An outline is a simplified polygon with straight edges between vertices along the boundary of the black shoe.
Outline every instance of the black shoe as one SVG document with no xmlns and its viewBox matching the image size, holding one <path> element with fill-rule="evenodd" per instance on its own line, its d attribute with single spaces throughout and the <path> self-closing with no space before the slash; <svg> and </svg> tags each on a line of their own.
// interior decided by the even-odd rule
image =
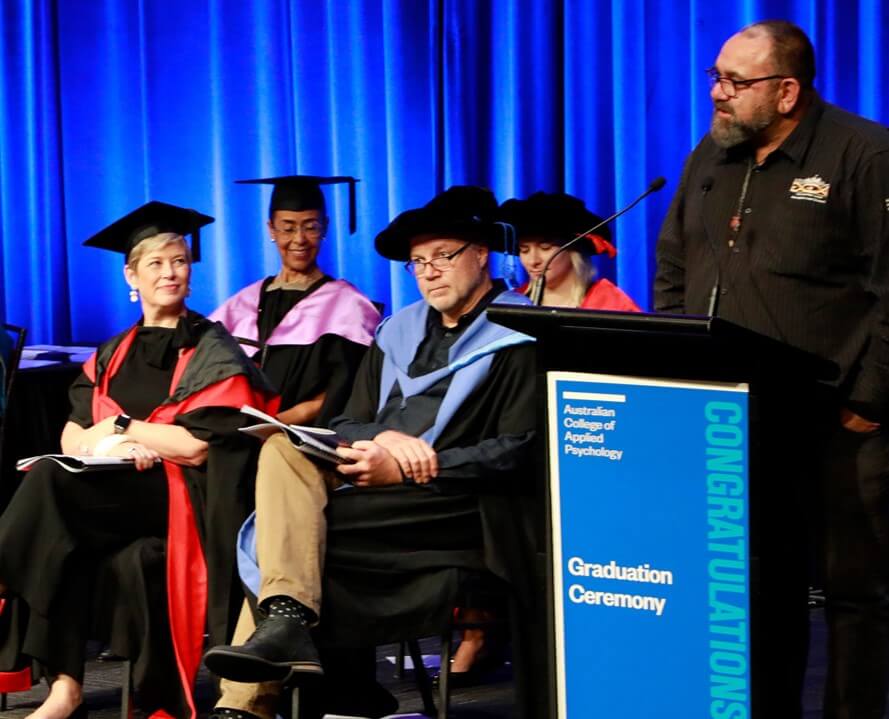
<svg viewBox="0 0 889 719">
<path fill-rule="evenodd" d="M 324 710 L 328 714 L 365 717 L 369 719 L 377 719 L 396 713 L 400 704 L 395 696 L 377 682 L 367 682 L 354 685 L 341 685 L 335 688 L 329 687 L 325 693 Z M 343 691 L 346 686 L 348 691 Z"/>
<path fill-rule="evenodd" d="M 208 669 L 221 677 L 238 682 L 251 683 L 296 679 L 296 675 L 324 675 L 317 650 L 311 638 L 308 626 L 303 618 L 272 615 L 262 620 L 246 643 L 241 646 L 220 645 L 209 650 L 203 659 Z"/>
<path fill-rule="evenodd" d="M 109 647 L 105 647 L 101 652 L 99 652 L 96 658 L 98 662 L 117 662 L 126 661 L 125 657 L 115 654 Z"/>
</svg>

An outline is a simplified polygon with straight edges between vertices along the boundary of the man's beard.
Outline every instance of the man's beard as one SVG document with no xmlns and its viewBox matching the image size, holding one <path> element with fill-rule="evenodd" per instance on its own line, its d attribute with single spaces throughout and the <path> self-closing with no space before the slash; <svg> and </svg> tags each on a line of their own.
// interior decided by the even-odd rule
<svg viewBox="0 0 889 719">
<path fill-rule="evenodd" d="M 753 139 L 766 128 L 770 126 L 778 115 L 777 109 L 764 104 L 754 107 L 753 115 L 748 122 L 740 122 L 735 115 L 734 111 L 725 106 L 716 105 L 711 123 L 710 134 L 717 145 L 723 148 L 730 148 Z M 727 112 L 731 112 L 732 116 L 728 118 L 719 117 L 716 113 L 716 109 L 721 109 Z"/>
</svg>

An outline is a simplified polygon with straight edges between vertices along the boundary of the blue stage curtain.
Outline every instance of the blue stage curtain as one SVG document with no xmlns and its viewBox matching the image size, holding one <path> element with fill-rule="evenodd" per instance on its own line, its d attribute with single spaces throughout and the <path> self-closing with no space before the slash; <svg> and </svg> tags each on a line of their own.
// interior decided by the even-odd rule
<svg viewBox="0 0 889 719">
<path fill-rule="evenodd" d="M 5 0 L 0 11 L 0 317 L 28 326 L 33 342 L 98 341 L 132 323 L 138 312 L 128 301 L 119 257 L 80 245 L 89 235 L 150 198 L 191 206 L 218 218 L 203 234 L 204 258 L 195 269 L 191 306 L 207 313 L 238 288 L 278 269 L 277 255 L 265 229 L 269 188 L 234 185 L 234 179 L 297 173 L 358 176 L 358 233 L 348 235 L 346 188 L 328 189 L 332 229 L 320 257 L 323 268 L 350 281 L 393 310 L 418 297 L 414 281 L 399 265 L 383 261 L 373 251 L 373 237 L 396 213 L 421 204 L 451 184 L 485 184 L 502 200 L 541 190 L 577 193 L 601 216 L 630 201 L 658 174 L 668 178 L 667 188 L 615 224 L 619 259 L 600 268 L 646 307 L 650 302 L 656 234 L 687 154 L 707 130 L 711 110 L 705 73 L 726 38 L 747 22 L 776 16 L 796 21 L 812 36 L 819 57 L 818 87 L 827 99 L 883 123 L 889 122 L 888 4 L 877 0 L 765 0 L 715 4 L 694 0 L 659 3 L 643 0 L 45 0 Z"/>
</svg>

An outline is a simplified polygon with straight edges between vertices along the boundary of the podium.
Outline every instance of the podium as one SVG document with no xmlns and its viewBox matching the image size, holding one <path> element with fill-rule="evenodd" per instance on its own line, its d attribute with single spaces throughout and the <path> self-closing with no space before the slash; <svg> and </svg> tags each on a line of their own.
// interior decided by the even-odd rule
<svg viewBox="0 0 889 719">
<path fill-rule="evenodd" d="M 806 408 L 818 382 L 836 378 L 836 365 L 720 319 L 515 306 L 491 305 L 489 319 L 537 338 L 539 391 L 546 502 L 544 549 L 547 558 L 548 716 L 559 719 L 614 718 L 622 719 L 792 716 L 793 687 L 805 669 L 807 568 L 799 476 L 794 468 L 803 434 L 785 427 L 789 408 Z"/>
</svg>

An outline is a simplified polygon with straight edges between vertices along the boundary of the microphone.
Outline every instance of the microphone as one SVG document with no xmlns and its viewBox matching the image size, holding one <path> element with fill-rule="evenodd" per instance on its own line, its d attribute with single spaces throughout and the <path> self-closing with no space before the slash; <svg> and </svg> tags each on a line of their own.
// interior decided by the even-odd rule
<svg viewBox="0 0 889 719">
<path fill-rule="evenodd" d="M 614 214 L 585 231 L 577 235 L 554 252 L 546 262 L 540 275 L 532 282 L 529 292 L 529 298 L 533 305 L 540 306 L 546 283 L 545 277 L 549 267 L 556 257 L 587 236 L 630 210 L 649 195 L 662 189 L 666 184 L 666 179 L 661 176 L 652 181 L 646 190 L 628 205 Z"/>
<path fill-rule="evenodd" d="M 533 306 L 540 306 L 545 288 L 545 281 L 543 275 L 543 273 L 533 280 L 529 289 L 528 296 Z"/>
<path fill-rule="evenodd" d="M 719 292 L 721 288 L 721 274 L 718 254 L 715 246 L 706 228 L 706 221 L 702 217 L 702 225 L 710 247 L 714 260 L 716 271 L 716 276 L 714 284 L 711 290 L 708 305 L 707 316 L 713 318 L 716 314 L 718 303 Z M 714 179 L 712 176 L 707 176 L 701 181 L 702 203 L 702 213 L 703 211 L 703 204 L 707 195 L 713 187 Z"/>
</svg>

